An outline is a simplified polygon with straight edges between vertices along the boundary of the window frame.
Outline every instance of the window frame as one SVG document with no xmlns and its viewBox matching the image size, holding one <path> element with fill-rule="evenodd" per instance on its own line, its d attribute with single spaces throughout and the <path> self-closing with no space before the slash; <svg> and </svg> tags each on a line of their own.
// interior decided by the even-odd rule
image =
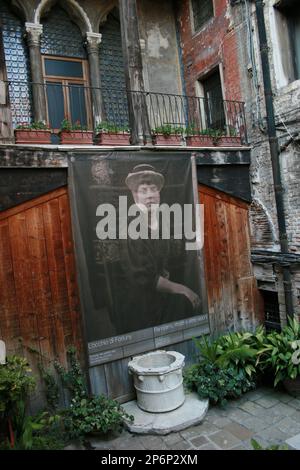
<svg viewBox="0 0 300 470">
<path fill-rule="evenodd" d="M 225 95 L 223 70 L 222 63 L 217 63 L 208 70 L 203 73 L 197 77 L 195 84 L 195 93 L 197 97 L 202 98 L 201 103 L 201 125 L 202 129 L 207 128 L 208 124 L 206 104 L 206 98 L 204 88 L 204 82 L 212 76 L 217 73 L 219 74 L 221 89 L 222 102 L 226 101 Z M 227 126 L 227 118 L 225 110 L 224 113 L 224 125 Z"/>
<path fill-rule="evenodd" d="M 214 0 L 211 0 L 212 5 L 213 9 L 213 14 L 207 21 L 203 23 L 199 29 L 196 29 L 195 26 L 195 19 L 193 5 L 193 1 L 191 0 L 189 0 L 190 19 L 191 25 L 192 35 L 194 36 L 198 34 L 204 30 L 207 26 L 215 17 L 215 5 Z"/>
<path fill-rule="evenodd" d="M 92 129 L 93 125 L 92 113 L 91 96 L 89 81 L 88 68 L 88 61 L 85 59 L 78 58 L 57 56 L 46 54 L 42 56 L 42 60 L 43 80 L 46 90 L 47 82 L 61 83 L 64 101 L 65 118 L 71 121 L 71 116 L 70 99 L 68 91 L 68 85 L 82 85 L 84 88 L 85 101 L 86 109 L 87 129 Z M 46 75 L 45 59 L 55 60 L 78 62 L 82 63 L 83 77 L 71 77 L 55 75 Z M 47 122 L 49 126 L 50 124 L 49 112 L 47 96 L 46 97 L 46 104 Z M 58 132 L 60 128 L 55 128 L 54 131 Z"/>
</svg>

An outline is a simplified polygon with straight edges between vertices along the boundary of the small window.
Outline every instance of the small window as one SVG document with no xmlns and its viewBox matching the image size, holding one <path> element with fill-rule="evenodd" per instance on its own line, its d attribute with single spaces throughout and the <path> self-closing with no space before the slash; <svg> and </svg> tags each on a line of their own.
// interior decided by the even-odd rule
<svg viewBox="0 0 300 470">
<path fill-rule="evenodd" d="M 259 290 L 262 294 L 264 303 L 265 326 L 267 331 L 274 330 L 281 330 L 280 319 L 280 314 L 279 309 L 278 296 L 277 292 L 270 291 L 264 290 Z"/>
<path fill-rule="evenodd" d="M 81 61 L 64 60 L 60 60 L 45 58 L 45 74 L 48 76 L 62 77 L 83 78 L 83 69 Z"/>
<path fill-rule="evenodd" d="M 194 30 L 195 32 L 199 31 L 202 27 L 208 20 L 214 16 L 213 0 L 191 0 L 192 9 L 192 13 L 194 25 Z"/>
</svg>

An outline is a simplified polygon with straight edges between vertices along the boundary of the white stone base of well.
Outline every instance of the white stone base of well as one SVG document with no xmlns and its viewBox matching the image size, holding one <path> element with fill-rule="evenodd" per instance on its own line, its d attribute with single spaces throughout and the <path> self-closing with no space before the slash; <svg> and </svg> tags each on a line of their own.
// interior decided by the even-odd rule
<svg viewBox="0 0 300 470">
<path fill-rule="evenodd" d="M 125 421 L 125 425 L 128 430 L 133 433 L 144 434 L 153 434 L 164 435 L 182 430 L 194 425 L 200 424 L 204 418 L 208 410 L 208 400 L 200 400 L 198 395 L 195 393 L 186 394 L 186 396 L 184 404 L 175 410 L 163 413 L 152 413 L 141 410 L 137 405 L 137 401 L 131 401 L 124 404 L 122 406 L 127 413 L 134 416 L 134 422 Z"/>
</svg>

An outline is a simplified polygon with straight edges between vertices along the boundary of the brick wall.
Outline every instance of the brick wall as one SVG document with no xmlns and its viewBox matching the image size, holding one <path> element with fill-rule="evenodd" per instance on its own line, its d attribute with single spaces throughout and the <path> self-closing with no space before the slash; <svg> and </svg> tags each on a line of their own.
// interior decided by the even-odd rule
<svg viewBox="0 0 300 470">
<path fill-rule="evenodd" d="M 211 70 L 221 63 L 223 71 L 224 99 L 232 100 L 240 100 L 241 96 L 237 48 L 238 46 L 236 33 L 230 15 L 231 8 L 227 0 L 214 0 L 215 16 L 209 20 L 199 31 L 193 34 L 193 30 L 190 0 L 184 0 L 178 3 L 178 9 L 177 13 L 182 52 L 187 94 L 195 94 L 195 84 L 198 79 L 204 76 Z"/>
</svg>

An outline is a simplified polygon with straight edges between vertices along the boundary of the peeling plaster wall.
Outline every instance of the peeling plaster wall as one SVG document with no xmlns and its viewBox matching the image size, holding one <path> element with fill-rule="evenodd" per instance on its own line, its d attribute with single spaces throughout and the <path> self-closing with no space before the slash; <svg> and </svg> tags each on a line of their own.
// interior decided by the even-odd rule
<svg viewBox="0 0 300 470">
<path fill-rule="evenodd" d="M 180 65 L 177 40 L 176 35 L 176 26 L 172 0 L 167 0 L 163 2 L 156 0 L 142 0 L 138 2 L 139 14 L 139 23 L 143 60 L 145 89 L 155 92 L 181 94 L 182 90 L 180 70 Z"/>
</svg>

